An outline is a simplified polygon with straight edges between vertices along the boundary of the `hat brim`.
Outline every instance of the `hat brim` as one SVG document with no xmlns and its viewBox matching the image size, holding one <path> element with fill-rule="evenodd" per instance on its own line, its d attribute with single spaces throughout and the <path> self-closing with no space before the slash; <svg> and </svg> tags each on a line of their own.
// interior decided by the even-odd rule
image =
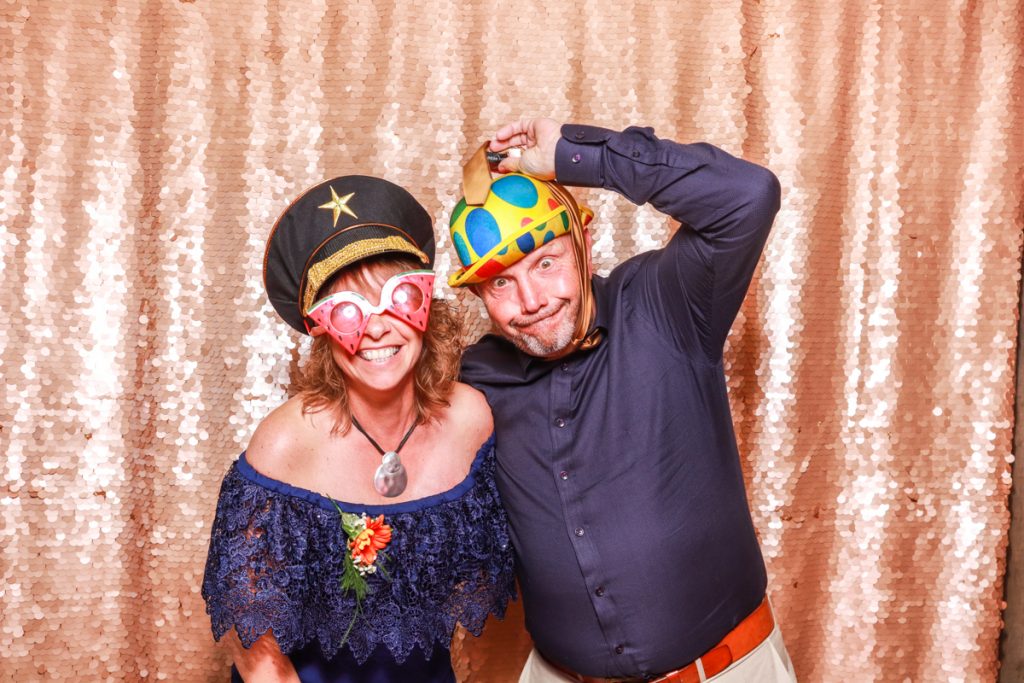
<svg viewBox="0 0 1024 683">
<path fill-rule="evenodd" d="M 430 264 L 430 259 L 426 254 L 412 243 L 408 235 L 393 226 L 373 225 L 359 225 L 348 229 L 344 238 L 348 243 L 339 249 L 333 251 L 329 241 L 311 255 L 310 260 L 313 261 L 318 253 L 329 252 L 329 256 L 308 266 L 301 296 L 301 309 L 303 313 L 309 310 L 315 302 L 318 293 L 333 275 L 344 268 L 366 258 L 387 253 L 403 253 L 413 255 L 424 264 Z"/>
<path fill-rule="evenodd" d="M 495 276 L 508 267 L 513 265 L 535 249 L 547 243 L 549 239 L 520 254 L 517 258 L 506 260 L 500 258 L 502 252 L 524 235 L 534 230 L 543 230 L 549 222 L 565 211 L 565 207 L 560 207 L 538 221 L 527 225 L 510 235 L 475 262 L 456 271 L 449 277 L 448 284 L 452 287 L 460 287 L 483 282 Z M 581 224 L 585 227 L 592 221 L 594 214 L 590 208 L 580 205 Z M 553 239 L 569 233 L 571 229 L 567 226 L 554 231 Z"/>
</svg>

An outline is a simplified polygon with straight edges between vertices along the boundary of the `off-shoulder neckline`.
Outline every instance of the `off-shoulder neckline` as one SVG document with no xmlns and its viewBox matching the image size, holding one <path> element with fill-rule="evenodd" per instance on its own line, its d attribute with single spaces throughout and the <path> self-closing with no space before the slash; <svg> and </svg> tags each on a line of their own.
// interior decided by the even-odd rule
<svg viewBox="0 0 1024 683">
<path fill-rule="evenodd" d="M 450 489 L 422 498 L 390 504 L 373 505 L 352 503 L 338 500 L 337 505 L 347 512 L 370 515 L 389 514 L 417 511 L 461 498 L 475 483 L 475 476 L 488 452 L 493 449 L 495 438 L 493 432 L 477 451 L 469 471 L 463 480 Z M 336 513 L 335 502 L 323 494 L 275 479 L 258 472 L 247 460 L 244 450 L 235 462 L 234 466 L 239 475 L 254 484 L 275 492 L 301 499 Z"/>
</svg>

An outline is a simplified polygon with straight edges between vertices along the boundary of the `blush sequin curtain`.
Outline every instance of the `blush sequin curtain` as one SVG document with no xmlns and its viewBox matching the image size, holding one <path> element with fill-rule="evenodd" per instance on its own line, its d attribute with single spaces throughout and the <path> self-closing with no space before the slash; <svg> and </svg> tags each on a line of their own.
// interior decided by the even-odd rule
<svg viewBox="0 0 1024 683">
<path fill-rule="evenodd" d="M 260 286 L 264 239 L 275 216 L 300 190 L 332 174 L 381 174 L 411 189 L 439 225 L 439 272 L 451 272 L 454 252 L 443 230 L 458 190 L 461 161 L 497 124 L 526 113 L 615 127 L 647 124 L 676 141 L 705 140 L 774 169 L 784 188 L 783 203 L 754 285 L 729 340 L 727 371 L 752 510 L 769 567 L 771 594 L 801 681 L 983 681 L 995 677 L 1009 511 L 1013 374 L 1024 189 L 1024 4 L 1020 0 L 803 2 L 799 0 L 552 2 L 379 2 L 95 0 L 61 3 L 9 0 L 0 5 L 0 160 L 0 365 L 3 381 L 0 408 L 0 678 L 13 681 L 224 681 L 227 656 L 213 644 L 199 589 L 219 480 L 260 419 L 283 399 L 304 344 L 273 316 Z M 675 227 L 658 213 L 603 191 L 581 195 L 597 211 L 595 259 L 602 273 L 631 255 L 663 244 Z M 506 623 L 493 622 L 480 642 L 458 633 L 453 652 L 462 681 L 513 681 L 529 645 L 517 605 Z M 487 327 L 479 306 L 462 298 L 475 333 Z"/>
</svg>

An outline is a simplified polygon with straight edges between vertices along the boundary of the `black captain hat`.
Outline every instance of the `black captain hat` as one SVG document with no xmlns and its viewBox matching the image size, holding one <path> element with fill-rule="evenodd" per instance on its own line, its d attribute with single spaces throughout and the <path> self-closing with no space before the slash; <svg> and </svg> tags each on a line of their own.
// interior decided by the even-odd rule
<svg viewBox="0 0 1024 683">
<path fill-rule="evenodd" d="M 264 284 L 270 301 L 277 313 L 292 327 L 302 333 L 308 333 L 304 314 L 311 307 L 320 288 L 339 270 L 364 258 L 391 252 L 411 254 L 423 262 L 425 268 L 433 268 L 435 242 L 431 217 L 424 208 L 408 191 L 386 180 L 369 176 L 351 175 L 325 181 L 304 192 L 287 208 L 274 225 L 267 243 L 263 267 Z"/>
</svg>

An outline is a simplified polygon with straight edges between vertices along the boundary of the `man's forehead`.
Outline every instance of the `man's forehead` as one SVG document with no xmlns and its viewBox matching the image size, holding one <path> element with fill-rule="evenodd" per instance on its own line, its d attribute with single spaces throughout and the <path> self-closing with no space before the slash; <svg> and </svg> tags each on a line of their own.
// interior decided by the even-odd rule
<svg viewBox="0 0 1024 683">
<path fill-rule="evenodd" d="M 519 270 L 527 267 L 531 264 L 547 256 L 559 256 L 564 254 L 568 249 L 570 235 L 562 235 L 539 247 L 531 251 L 518 261 L 494 275 L 491 279 L 506 276 Z"/>
</svg>

